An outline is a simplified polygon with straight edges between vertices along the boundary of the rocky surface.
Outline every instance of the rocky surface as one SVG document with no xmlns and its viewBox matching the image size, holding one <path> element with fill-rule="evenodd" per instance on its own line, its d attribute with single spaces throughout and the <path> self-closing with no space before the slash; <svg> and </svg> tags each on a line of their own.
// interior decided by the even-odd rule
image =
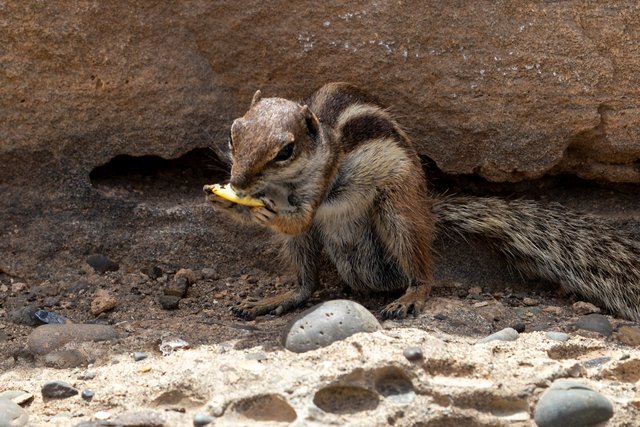
<svg viewBox="0 0 640 427">
<path fill-rule="evenodd" d="M 150 369 L 141 370 L 139 363 L 121 351 L 137 341 L 130 336 L 118 343 L 103 344 L 109 351 L 90 369 L 96 374 L 85 378 L 78 369 L 55 370 L 48 368 L 34 368 L 22 363 L 0 374 L 2 385 L 20 390 L 38 390 L 49 377 L 69 383 L 76 389 L 90 388 L 96 394 L 88 401 L 78 395 L 44 402 L 38 395 L 27 408 L 33 425 L 78 425 L 101 419 L 113 421 L 145 417 L 153 426 L 190 426 L 196 420 L 215 419 L 215 426 L 266 425 L 360 425 L 365 419 L 369 425 L 428 426 L 459 424 L 485 426 L 534 426 L 533 414 L 543 393 L 560 378 L 576 379 L 612 405 L 613 416 L 607 425 L 611 427 L 632 425 L 640 414 L 635 387 L 637 376 L 629 376 L 630 363 L 640 364 L 640 350 L 603 340 L 573 335 L 567 343 L 548 340 L 543 332 L 522 333 L 517 341 L 477 344 L 475 338 L 451 335 L 435 329 L 396 328 L 392 326 L 378 332 L 357 334 L 323 348 L 301 354 L 263 346 L 241 349 L 232 341 L 180 350 L 163 357 L 157 349 L 143 361 Z M 402 354 L 409 345 L 424 349 L 423 357 L 409 360 Z M 610 359 L 606 363 L 590 367 L 586 362 L 606 354 Z M 263 353 L 259 359 L 251 356 L 257 352 Z"/>
</svg>

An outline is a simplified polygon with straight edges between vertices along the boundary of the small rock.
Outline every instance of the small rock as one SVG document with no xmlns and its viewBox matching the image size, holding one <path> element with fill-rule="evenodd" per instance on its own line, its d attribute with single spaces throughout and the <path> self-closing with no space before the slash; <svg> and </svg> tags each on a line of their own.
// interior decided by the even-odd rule
<svg viewBox="0 0 640 427">
<path fill-rule="evenodd" d="M 174 310 L 179 308 L 179 302 L 181 299 L 180 297 L 173 295 L 161 295 L 159 298 L 159 302 L 162 308 L 166 310 Z"/>
<path fill-rule="evenodd" d="M 41 391 L 43 398 L 56 399 L 60 399 L 70 397 L 78 394 L 78 391 L 68 383 L 61 381 L 53 381 L 47 383 L 42 387 Z"/>
<path fill-rule="evenodd" d="M 96 377 L 96 373 L 95 372 L 87 371 L 82 373 L 76 377 L 80 380 L 81 380 L 85 381 L 94 379 Z"/>
<path fill-rule="evenodd" d="M 561 316 L 562 315 L 564 311 L 562 307 L 554 306 L 548 306 L 543 309 L 544 312 L 550 313 L 557 316 Z"/>
<path fill-rule="evenodd" d="M 605 356 L 602 357 L 594 358 L 583 362 L 582 365 L 586 368 L 590 368 L 599 367 L 608 362 L 611 360 L 611 357 Z"/>
<path fill-rule="evenodd" d="M 554 382 L 548 390 L 543 393 L 535 409 L 534 420 L 539 427 L 584 427 L 594 425 L 610 419 L 613 415 L 613 407 L 610 401 L 600 394 L 581 383 L 573 380 L 559 379 Z"/>
<path fill-rule="evenodd" d="M 7 390 L 0 393 L 0 399 L 8 399 L 19 405 L 25 404 L 29 402 L 34 398 L 33 394 L 20 390 Z"/>
<path fill-rule="evenodd" d="M 519 333 L 515 329 L 511 328 L 505 328 L 478 341 L 478 344 L 491 342 L 492 341 L 513 341 L 519 338 Z"/>
<path fill-rule="evenodd" d="M 189 269 L 182 268 L 177 271 L 175 275 L 175 278 L 183 278 L 187 279 L 189 285 L 191 285 L 195 284 L 198 280 L 198 276 L 193 270 Z"/>
<path fill-rule="evenodd" d="M 102 341 L 115 339 L 118 338 L 118 334 L 111 326 L 95 324 L 53 324 L 43 325 L 37 328 L 28 336 L 27 343 L 27 347 L 32 354 L 43 355 L 48 353 L 70 342 Z"/>
<path fill-rule="evenodd" d="M 44 359 L 44 366 L 60 369 L 73 368 L 87 365 L 89 363 L 88 358 L 78 350 L 72 349 L 70 350 L 59 350 L 48 353 Z"/>
<path fill-rule="evenodd" d="M 218 274 L 217 270 L 216 270 L 212 268 L 204 268 L 201 270 L 202 276 L 203 278 L 209 280 L 216 280 L 220 278 L 219 274 Z"/>
<path fill-rule="evenodd" d="M 13 401 L 5 398 L 0 398 L 0 427 L 19 427 L 27 425 L 28 421 L 28 415 L 26 411 Z"/>
<path fill-rule="evenodd" d="M 31 326 L 36 326 L 42 323 L 34 314 L 40 309 L 38 307 L 30 305 L 26 305 L 9 311 L 8 316 L 8 320 L 16 324 Z"/>
<path fill-rule="evenodd" d="M 11 285 L 11 292 L 13 293 L 17 293 L 22 291 L 27 288 L 27 287 L 26 283 L 20 282 L 16 282 Z"/>
<path fill-rule="evenodd" d="M 108 271 L 116 271 L 120 268 L 118 264 L 107 257 L 101 254 L 94 254 L 87 257 L 86 262 L 98 273 L 102 274 Z"/>
<path fill-rule="evenodd" d="M 640 329 L 633 327 L 624 325 L 620 327 L 616 333 L 615 336 L 618 341 L 626 345 L 631 346 L 640 346 Z"/>
<path fill-rule="evenodd" d="M 360 304 L 347 300 L 334 300 L 322 303 L 304 311 L 288 324 L 285 328 L 282 335 L 282 342 L 284 347 L 293 352 L 300 353 L 327 346 L 336 341 L 344 339 L 358 332 L 372 332 L 381 329 L 381 325 L 373 315 Z"/>
<path fill-rule="evenodd" d="M 422 348 L 421 348 L 417 346 L 408 346 L 403 352 L 403 354 L 406 359 L 410 361 L 415 361 L 422 360 L 424 356 Z"/>
<path fill-rule="evenodd" d="M 45 324 L 63 324 L 68 322 L 68 319 L 54 312 L 43 310 L 38 310 L 33 314 L 39 321 Z"/>
<path fill-rule="evenodd" d="M 521 322 L 516 322 L 518 323 L 514 323 L 511 327 L 519 333 L 524 333 L 526 329 L 526 325 L 525 324 Z"/>
<path fill-rule="evenodd" d="M 145 359 L 148 357 L 147 353 L 143 352 L 133 352 L 132 355 L 134 361 L 140 361 Z"/>
<path fill-rule="evenodd" d="M 99 421 L 104 421 L 108 420 L 112 418 L 112 414 L 110 412 L 106 411 L 99 411 L 94 414 L 93 418 Z"/>
<path fill-rule="evenodd" d="M 549 331 L 545 334 L 547 338 L 548 338 L 555 341 L 559 341 L 564 342 L 569 340 L 571 336 L 567 334 L 562 332 Z"/>
<path fill-rule="evenodd" d="M 590 314 L 583 317 L 576 322 L 575 326 L 579 329 L 597 332 L 606 337 L 611 336 L 613 329 L 611 324 L 607 318 L 603 315 L 599 314 Z"/>
<path fill-rule="evenodd" d="M 189 280 L 185 277 L 177 277 L 167 285 L 164 290 L 164 294 L 167 295 L 175 296 L 180 298 L 184 297 L 187 293 L 189 285 Z"/>
<path fill-rule="evenodd" d="M 523 304 L 526 306 L 536 306 L 539 304 L 538 300 L 529 297 L 525 297 L 524 299 L 523 297 Z"/>
<path fill-rule="evenodd" d="M 84 389 L 81 393 L 81 395 L 82 399 L 86 400 L 90 400 L 95 396 L 95 392 L 93 390 L 89 389 Z"/>
<path fill-rule="evenodd" d="M 177 350 L 182 350 L 190 348 L 190 344 L 184 340 L 179 338 L 175 338 L 171 339 L 166 339 L 161 342 L 159 348 L 163 356 L 166 356 Z"/>
<path fill-rule="evenodd" d="M 596 313 L 600 313 L 601 309 L 593 304 L 588 302 L 578 301 L 572 305 L 572 311 L 576 314 L 580 315 L 584 315 Z"/>
<path fill-rule="evenodd" d="M 448 320 L 449 318 L 448 316 L 442 313 L 437 313 L 439 314 L 434 315 L 434 319 L 440 321 Z"/>
<path fill-rule="evenodd" d="M 103 289 L 98 289 L 94 294 L 93 300 L 91 302 L 91 306 L 90 310 L 93 315 L 97 316 L 102 313 L 113 309 L 117 304 L 117 298 L 107 291 Z"/>
<path fill-rule="evenodd" d="M 194 427 L 202 427 L 212 423 L 215 421 L 215 417 L 210 416 L 206 414 L 200 413 L 198 413 L 194 415 L 193 419 L 193 423 Z"/>
</svg>

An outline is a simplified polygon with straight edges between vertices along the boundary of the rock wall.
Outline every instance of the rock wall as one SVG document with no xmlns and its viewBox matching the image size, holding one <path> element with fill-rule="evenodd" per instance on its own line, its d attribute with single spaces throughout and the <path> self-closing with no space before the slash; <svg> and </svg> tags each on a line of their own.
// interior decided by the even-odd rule
<svg viewBox="0 0 640 427">
<path fill-rule="evenodd" d="M 91 171 L 119 155 L 152 155 L 171 159 L 210 145 L 223 147 L 228 123 L 244 111 L 255 89 L 261 88 L 266 95 L 302 98 L 327 81 L 346 80 L 367 87 L 392 106 L 424 155 L 432 158 L 440 169 L 449 174 L 476 174 L 490 181 L 517 181 L 564 172 L 595 180 L 640 184 L 640 139 L 638 135 L 640 89 L 640 7 L 631 1 L 614 5 L 573 1 L 535 3 L 416 1 L 287 2 L 231 1 L 132 1 L 125 4 L 83 0 L 53 2 L 5 0 L 0 3 L 0 187 L 5 201 L 2 252 L 50 254 L 77 250 L 68 237 L 79 231 L 78 222 L 88 221 L 94 247 L 122 245 L 114 230 L 143 230 L 131 212 L 142 201 L 97 191 L 90 178 Z M 25 269 L 6 257 L 0 269 L 15 272 Z M 177 218 L 176 222 L 189 221 L 190 214 Z"/>
</svg>

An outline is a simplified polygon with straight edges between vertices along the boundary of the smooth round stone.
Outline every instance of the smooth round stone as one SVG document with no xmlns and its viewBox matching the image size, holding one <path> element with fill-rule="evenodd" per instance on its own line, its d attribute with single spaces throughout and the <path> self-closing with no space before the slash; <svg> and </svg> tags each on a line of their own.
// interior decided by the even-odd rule
<svg viewBox="0 0 640 427">
<path fill-rule="evenodd" d="M 421 348 L 417 346 L 408 346 L 403 352 L 404 357 L 408 360 L 411 361 L 417 361 L 423 359 L 424 356 L 422 348 Z"/>
<path fill-rule="evenodd" d="M 593 331 L 599 333 L 604 336 L 608 337 L 612 335 L 613 329 L 611 324 L 607 318 L 603 315 L 599 314 L 590 314 L 585 316 L 584 316 L 576 322 L 576 327 L 583 330 Z"/>
<path fill-rule="evenodd" d="M 132 355 L 132 359 L 133 357 L 134 361 L 140 361 L 145 359 L 148 357 L 147 353 L 143 352 L 133 352 Z"/>
<path fill-rule="evenodd" d="M 613 407 L 611 402 L 603 396 L 582 383 L 572 380 L 559 379 L 555 381 L 548 390 L 543 393 L 535 409 L 534 420 L 539 427 L 585 427 L 594 425 L 607 420 L 613 416 Z"/>
<path fill-rule="evenodd" d="M 41 391 L 43 398 L 60 399 L 70 397 L 78 394 L 78 391 L 68 383 L 61 381 L 54 381 L 46 383 L 42 388 Z"/>
<path fill-rule="evenodd" d="M 196 427 L 200 427 L 205 426 L 214 422 L 215 421 L 215 417 L 210 416 L 206 414 L 200 413 L 198 413 L 194 415 L 193 420 L 193 425 Z"/>
<path fill-rule="evenodd" d="M 549 331 L 545 333 L 546 337 L 552 340 L 557 341 L 565 342 L 569 340 L 570 339 L 570 335 L 566 334 L 567 333 L 553 331 Z"/>
<path fill-rule="evenodd" d="M 291 321 L 283 331 L 282 344 L 288 350 L 299 353 L 321 348 L 360 332 L 373 332 L 381 329 L 381 325 L 372 313 L 361 305 L 355 302 L 347 300 L 334 300 L 319 304 L 301 313 L 298 317 Z"/>
<path fill-rule="evenodd" d="M 86 400 L 90 400 L 95 396 L 95 392 L 93 390 L 89 389 L 86 389 L 82 391 L 81 394 L 82 399 Z"/>
<path fill-rule="evenodd" d="M 28 415 L 26 411 L 13 401 L 5 398 L 0 398 L 0 427 L 18 427 L 27 425 L 28 419 Z"/>
<path fill-rule="evenodd" d="M 515 329 L 511 328 L 506 328 L 502 330 L 488 336 L 477 342 L 480 343 L 487 343 L 493 341 L 513 341 L 519 338 L 519 333 Z"/>
</svg>

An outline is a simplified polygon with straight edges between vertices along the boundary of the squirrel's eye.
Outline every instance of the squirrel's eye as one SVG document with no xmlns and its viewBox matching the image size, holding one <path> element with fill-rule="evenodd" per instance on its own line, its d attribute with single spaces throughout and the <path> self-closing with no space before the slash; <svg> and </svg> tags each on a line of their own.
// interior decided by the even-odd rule
<svg viewBox="0 0 640 427">
<path fill-rule="evenodd" d="M 294 149 L 294 143 L 290 143 L 286 145 L 278 152 L 278 153 L 274 159 L 274 161 L 280 162 L 283 161 L 287 160 L 292 156 Z"/>
</svg>

